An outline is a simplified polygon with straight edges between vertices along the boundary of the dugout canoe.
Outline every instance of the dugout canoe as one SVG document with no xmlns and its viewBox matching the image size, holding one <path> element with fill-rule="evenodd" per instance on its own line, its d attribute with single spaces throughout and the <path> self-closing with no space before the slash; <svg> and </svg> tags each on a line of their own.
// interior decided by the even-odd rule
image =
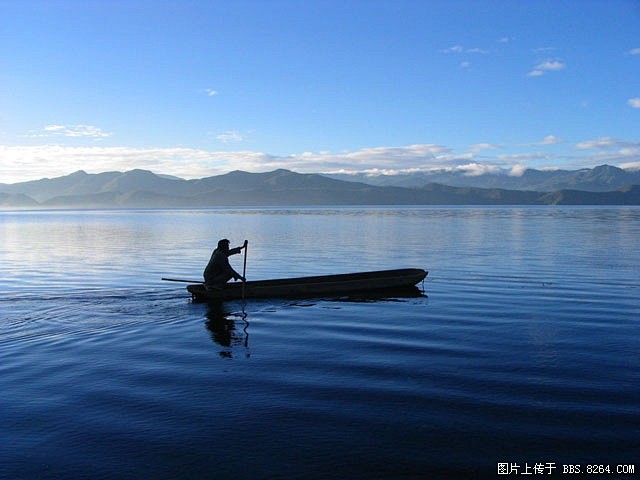
<svg viewBox="0 0 640 480">
<path fill-rule="evenodd" d="M 428 275 L 427 271 L 420 269 L 397 269 L 393 270 L 375 271 L 356 273 L 305 277 L 250 281 L 244 283 L 244 298 L 296 297 L 307 297 L 331 295 L 341 295 L 371 292 L 393 292 L 404 289 L 416 289 L 415 285 L 422 281 Z M 196 284 L 188 285 L 187 289 L 197 301 L 225 300 L 242 299 L 242 282 L 226 283 L 222 288 L 205 288 L 205 284 Z"/>
</svg>

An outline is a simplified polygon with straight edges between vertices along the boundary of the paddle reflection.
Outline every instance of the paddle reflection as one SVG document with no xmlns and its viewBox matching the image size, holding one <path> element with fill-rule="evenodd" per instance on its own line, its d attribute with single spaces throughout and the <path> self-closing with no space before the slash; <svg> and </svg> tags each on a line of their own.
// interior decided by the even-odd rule
<svg viewBox="0 0 640 480">
<path fill-rule="evenodd" d="M 231 310 L 228 305 L 222 302 L 216 302 L 214 303 L 209 303 L 206 315 L 207 320 L 205 324 L 210 333 L 212 340 L 223 348 L 218 354 L 224 358 L 237 358 L 239 355 L 245 358 L 250 358 L 248 347 L 249 334 L 248 331 L 249 323 L 247 319 L 247 315 L 243 308 L 241 312 Z"/>
</svg>

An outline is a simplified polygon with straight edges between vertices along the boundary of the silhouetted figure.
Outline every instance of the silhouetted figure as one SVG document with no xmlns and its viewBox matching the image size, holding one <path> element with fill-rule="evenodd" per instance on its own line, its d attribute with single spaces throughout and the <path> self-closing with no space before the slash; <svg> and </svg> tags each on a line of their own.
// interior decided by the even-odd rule
<svg viewBox="0 0 640 480">
<path fill-rule="evenodd" d="M 246 243 L 242 246 L 231 249 L 229 248 L 230 242 L 228 239 L 223 239 L 218 242 L 218 246 L 213 252 L 209 262 L 204 271 L 205 287 L 219 288 L 231 279 L 245 281 L 245 278 L 234 270 L 231 266 L 228 259 L 229 256 L 240 253 L 246 247 Z"/>
</svg>

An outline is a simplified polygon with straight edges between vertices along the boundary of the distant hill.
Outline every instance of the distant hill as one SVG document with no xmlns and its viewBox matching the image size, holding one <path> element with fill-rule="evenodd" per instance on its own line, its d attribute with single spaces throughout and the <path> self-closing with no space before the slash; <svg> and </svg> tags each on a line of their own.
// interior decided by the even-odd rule
<svg viewBox="0 0 640 480">
<path fill-rule="evenodd" d="M 630 205 L 640 204 L 640 187 L 628 186 L 609 192 L 593 192 L 565 189 L 552 192 L 459 186 L 448 186 L 433 182 L 410 188 L 394 186 L 377 186 L 359 182 L 349 182 L 315 174 L 301 174 L 282 169 L 264 173 L 252 173 L 237 171 L 222 175 L 192 180 L 164 177 L 145 170 L 91 174 L 81 171 L 62 177 L 6 185 L 0 185 L 0 208 L 92 208 L 262 206 L 331 205 L 472 205 L 611 204 Z"/>
<path fill-rule="evenodd" d="M 16 194 L 0 193 L 0 208 L 7 208 L 18 207 L 22 208 L 27 207 L 36 207 L 40 204 L 31 197 L 23 194 Z"/>
<path fill-rule="evenodd" d="M 605 192 L 589 192 L 574 190 L 563 190 L 546 194 L 539 199 L 543 204 L 556 205 L 583 205 L 587 204 L 608 205 L 640 205 L 640 185 L 632 185 L 615 191 Z"/>
<path fill-rule="evenodd" d="M 123 193 L 129 191 L 141 190 L 162 191 L 171 189 L 178 180 L 167 179 L 148 171 L 135 169 L 127 172 L 106 172 L 98 174 L 88 174 L 81 170 L 66 176 L 49 179 L 44 179 L 7 185 L 0 185 L 0 192 L 9 193 L 20 193 L 29 196 L 39 202 L 45 202 L 54 197 L 65 196 L 72 196 L 93 195 L 101 193 L 114 192 Z"/>
<path fill-rule="evenodd" d="M 589 169 L 582 169 L 573 171 L 565 170 L 545 170 L 527 169 L 519 176 L 511 175 L 505 171 L 497 173 L 488 173 L 480 175 L 470 175 L 462 171 L 435 170 L 435 171 L 396 175 L 380 175 L 374 176 L 362 174 L 351 175 L 347 174 L 327 175 L 333 178 L 349 181 L 357 181 L 379 186 L 419 187 L 431 183 L 437 183 L 453 186 L 463 187 L 494 188 L 551 192 L 564 189 L 570 189 L 595 192 L 602 192 L 615 190 L 633 184 L 640 184 L 640 170 L 625 170 L 607 164 Z"/>
</svg>

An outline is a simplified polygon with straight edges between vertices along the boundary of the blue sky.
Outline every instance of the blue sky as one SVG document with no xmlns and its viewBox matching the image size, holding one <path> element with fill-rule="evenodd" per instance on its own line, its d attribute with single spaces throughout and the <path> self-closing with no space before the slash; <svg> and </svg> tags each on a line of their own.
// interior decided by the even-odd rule
<svg viewBox="0 0 640 480">
<path fill-rule="evenodd" d="M 0 184 L 67 174 L 82 168 L 88 172 L 141 168 L 196 179 L 238 169 L 255 172 L 286 168 L 301 172 L 365 171 L 394 173 L 438 168 L 461 169 L 470 174 L 501 169 L 517 174 L 525 168 L 576 168 L 607 164 L 640 168 L 640 0 L 532 1 L 200 1 L 58 1 L 0 0 Z"/>
</svg>

